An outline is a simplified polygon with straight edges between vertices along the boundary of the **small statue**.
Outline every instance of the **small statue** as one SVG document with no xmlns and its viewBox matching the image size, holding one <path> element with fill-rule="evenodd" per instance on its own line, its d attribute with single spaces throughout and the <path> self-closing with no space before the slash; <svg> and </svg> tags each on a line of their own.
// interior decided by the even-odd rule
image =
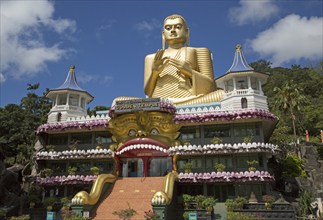
<svg viewBox="0 0 323 220">
<path fill-rule="evenodd" d="M 179 15 L 170 15 L 164 21 L 164 30 L 162 34 L 163 44 L 163 49 L 158 51 L 154 54 L 147 55 L 145 59 L 144 88 L 145 94 L 149 97 L 155 98 L 156 97 L 168 98 L 178 105 L 185 104 L 199 104 L 220 101 L 223 94 L 223 90 L 216 90 L 215 85 L 213 71 L 213 66 L 210 51 L 206 48 L 198 48 L 188 47 L 187 45 L 189 41 L 189 31 L 185 19 Z M 167 43 L 168 47 L 169 48 L 165 49 L 165 44 Z"/>
</svg>

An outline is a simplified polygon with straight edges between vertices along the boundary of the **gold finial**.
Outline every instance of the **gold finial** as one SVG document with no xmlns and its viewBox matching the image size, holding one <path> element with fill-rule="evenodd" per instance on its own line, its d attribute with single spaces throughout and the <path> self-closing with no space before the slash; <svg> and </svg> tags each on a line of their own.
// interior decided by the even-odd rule
<svg viewBox="0 0 323 220">
<path fill-rule="evenodd" d="M 240 51 L 242 47 L 240 46 L 242 45 L 238 44 L 236 46 L 236 51 Z"/>
<path fill-rule="evenodd" d="M 75 65 L 71 64 L 70 66 L 70 70 L 74 70 L 75 69 Z"/>
</svg>

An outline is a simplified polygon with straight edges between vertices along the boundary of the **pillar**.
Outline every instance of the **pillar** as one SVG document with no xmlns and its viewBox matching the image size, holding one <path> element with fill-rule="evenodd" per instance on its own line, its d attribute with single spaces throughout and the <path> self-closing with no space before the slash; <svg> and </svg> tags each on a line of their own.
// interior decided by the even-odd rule
<svg viewBox="0 0 323 220">
<path fill-rule="evenodd" d="M 167 206 L 165 205 L 153 205 L 153 210 L 157 213 L 159 217 L 155 220 L 167 220 Z"/>
</svg>

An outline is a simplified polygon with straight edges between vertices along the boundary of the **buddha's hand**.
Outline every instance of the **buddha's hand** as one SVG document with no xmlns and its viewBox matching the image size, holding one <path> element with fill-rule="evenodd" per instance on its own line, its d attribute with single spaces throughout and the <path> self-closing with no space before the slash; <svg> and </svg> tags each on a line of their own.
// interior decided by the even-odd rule
<svg viewBox="0 0 323 220">
<path fill-rule="evenodd" d="M 162 58 L 164 53 L 164 50 L 158 50 L 155 55 L 154 60 L 152 66 L 152 73 L 155 75 L 159 76 L 159 75 L 167 65 L 168 63 L 169 62 L 167 57 Z"/>
<path fill-rule="evenodd" d="M 179 70 L 178 73 L 183 75 L 188 78 L 192 78 L 192 74 L 193 72 L 191 67 L 189 63 L 182 60 L 178 60 L 173 58 L 167 58 L 168 64 L 169 64 L 175 67 Z"/>
</svg>

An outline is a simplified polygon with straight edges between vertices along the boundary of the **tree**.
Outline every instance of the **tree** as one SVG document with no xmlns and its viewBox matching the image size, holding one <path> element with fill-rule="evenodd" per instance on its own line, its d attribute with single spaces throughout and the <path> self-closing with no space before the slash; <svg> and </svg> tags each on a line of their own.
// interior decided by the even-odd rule
<svg viewBox="0 0 323 220">
<path fill-rule="evenodd" d="M 27 90 L 29 91 L 26 96 L 21 99 L 20 105 L 14 104 L 10 104 L 0 109 L 0 153 L 5 157 L 13 157 L 14 159 L 13 163 L 17 163 L 16 162 L 24 164 L 29 157 L 32 153 L 33 147 L 37 139 L 35 132 L 36 128 L 41 124 L 46 122 L 47 118 L 47 114 L 51 106 L 50 102 L 45 96 L 45 92 L 42 96 L 38 96 L 35 92 L 39 87 L 39 83 L 33 85 L 29 84 Z"/>
<path fill-rule="evenodd" d="M 265 73 L 266 72 L 270 72 L 271 70 L 271 65 L 272 63 L 268 61 L 262 59 L 260 60 L 259 60 L 255 62 L 250 63 L 250 66 L 256 71 Z"/>
<path fill-rule="evenodd" d="M 286 113 L 290 116 L 292 123 L 293 132 L 295 144 L 297 140 L 297 135 L 295 122 L 296 118 L 295 112 L 299 111 L 300 109 L 301 104 L 305 102 L 305 98 L 302 94 L 302 89 L 300 88 L 291 80 L 292 81 L 287 81 L 281 88 L 277 87 L 275 87 L 273 91 L 275 92 L 276 96 L 275 95 L 274 109 L 279 110 L 284 113 Z"/>
</svg>

